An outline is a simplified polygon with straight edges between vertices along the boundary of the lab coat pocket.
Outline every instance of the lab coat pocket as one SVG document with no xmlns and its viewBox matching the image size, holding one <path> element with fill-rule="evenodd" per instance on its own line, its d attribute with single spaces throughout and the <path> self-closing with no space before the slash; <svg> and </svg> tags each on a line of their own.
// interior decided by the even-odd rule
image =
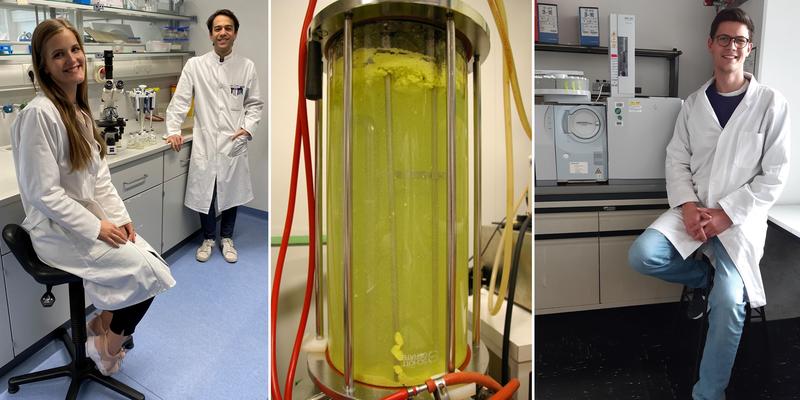
<svg viewBox="0 0 800 400">
<path fill-rule="evenodd" d="M 248 140 L 245 136 L 241 136 L 233 141 L 232 147 L 228 154 L 230 158 L 237 157 L 245 153 L 247 149 L 247 144 Z"/>
<path fill-rule="evenodd" d="M 242 111 L 243 107 L 243 102 L 244 98 L 245 86 L 232 83 L 225 86 L 227 90 L 226 97 L 227 104 L 230 111 Z"/>
<path fill-rule="evenodd" d="M 737 142 L 736 155 L 734 159 L 734 162 L 737 167 L 749 169 L 756 168 L 762 157 L 765 136 L 764 132 L 743 132 L 739 134 Z"/>
<path fill-rule="evenodd" d="M 114 248 L 101 240 L 97 239 L 92 243 L 89 249 L 89 255 L 93 261 L 98 261 L 110 251 Z"/>
</svg>

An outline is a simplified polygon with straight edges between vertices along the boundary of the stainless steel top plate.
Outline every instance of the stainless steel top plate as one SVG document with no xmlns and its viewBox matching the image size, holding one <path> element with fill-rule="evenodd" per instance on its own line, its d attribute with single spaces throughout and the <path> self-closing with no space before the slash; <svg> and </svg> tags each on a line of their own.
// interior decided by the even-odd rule
<svg viewBox="0 0 800 400">
<path fill-rule="evenodd" d="M 387 1 L 375 0 L 339 0 L 326 7 L 315 16 L 309 28 L 309 37 L 318 40 L 322 43 L 323 54 L 326 54 L 328 41 L 337 36 L 343 31 L 345 16 L 351 13 L 354 26 L 361 23 L 385 20 L 408 20 L 426 23 L 445 29 L 448 13 L 452 13 L 455 25 L 456 35 L 464 42 L 469 60 L 475 54 L 480 56 L 479 61 L 484 62 L 490 50 L 488 25 L 479 13 L 464 3 L 458 0 L 391 0 Z"/>
</svg>

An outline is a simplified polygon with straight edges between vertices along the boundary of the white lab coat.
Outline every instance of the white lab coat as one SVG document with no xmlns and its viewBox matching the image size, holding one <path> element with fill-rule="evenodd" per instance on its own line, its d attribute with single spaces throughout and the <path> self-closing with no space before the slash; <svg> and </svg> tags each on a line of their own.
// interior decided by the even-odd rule
<svg viewBox="0 0 800 400">
<path fill-rule="evenodd" d="M 221 62 L 214 51 L 189 59 L 184 67 L 175 92 L 165 114 L 168 135 L 180 135 L 180 127 L 190 107 L 191 99 L 194 94 L 194 121 L 192 150 L 184 206 L 204 214 L 209 212 L 215 181 L 217 189 L 216 212 L 221 211 L 247 203 L 254 198 L 250 176 L 247 151 L 248 138 L 244 136 L 232 142 L 231 138 L 239 128 L 243 128 L 253 135 L 259 122 L 263 106 L 259 91 L 258 80 L 254 63 L 248 59 L 232 53 Z"/>
<path fill-rule="evenodd" d="M 34 249 L 41 260 L 47 264 L 83 278 L 86 295 L 98 309 L 115 310 L 144 301 L 174 286 L 175 282 L 166 263 L 150 245 L 138 234 L 134 244 L 130 241 L 116 249 L 98 239 L 101 218 L 120 226 L 132 221 L 111 180 L 107 161 L 99 157 L 99 148 L 91 137 L 90 125 L 84 125 L 84 136 L 91 144 L 93 159 L 86 169 L 70 172 L 69 141 L 66 130 L 57 109 L 47 97 L 41 94 L 34 98 L 18 116 L 11 128 L 11 143 L 22 204 L 26 214 L 23 227 L 29 231 Z M 92 123 L 91 118 L 85 116 L 85 122 Z"/>
<path fill-rule="evenodd" d="M 685 230 L 679 205 L 688 202 L 698 202 L 706 207 L 723 209 L 734 224 L 718 236 L 742 277 L 751 307 L 759 307 L 767 304 L 759 266 L 763 251 L 767 228 L 767 212 L 778 198 L 787 180 L 789 170 L 790 130 L 789 110 L 787 102 L 781 94 L 757 82 L 750 74 L 745 73 L 750 82 L 742 100 L 722 130 L 705 92 L 706 88 L 715 81 L 710 80 L 684 102 L 676 123 L 673 137 L 667 147 L 666 172 L 668 198 L 671 209 L 660 216 L 651 226 L 665 235 L 685 259 L 703 243 L 693 239 Z"/>
</svg>

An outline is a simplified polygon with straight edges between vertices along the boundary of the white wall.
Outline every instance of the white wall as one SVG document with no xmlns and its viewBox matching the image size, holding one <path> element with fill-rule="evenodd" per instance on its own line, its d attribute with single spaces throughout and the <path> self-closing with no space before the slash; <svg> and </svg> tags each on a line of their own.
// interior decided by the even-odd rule
<svg viewBox="0 0 800 400">
<path fill-rule="evenodd" d="M 667 50 L 675 48 L 683 52 L 679 59 L 679 75 L 678 96 L 684 98 L 701 86 L 711 76 L 713 69 L 706 45 L 710 25 L 715 15 L 715 7 L 705 7 L 701 0 L 679 0 L 671 1 L 649 0 L 638 1 L 620 0 L 550 0 L 544 2 L 558 5 L 559 25 L 559 43 L 564 44 L 579 44 L 578 6 L 598 7 L 600 12 L 600 46 L 608 46 L 609 13 L 636 15 L 636 48 Z M 595 79 L 609 80 L 609 64 L 607 55 L 565 54 L 539 51 L 535 53 L 537 69 L 560 69 L 585 71 L 586 75 L 593 83 Z M 661 58 L 636 57 L 636 85 L 641 87 L 644 95 L 668 96 L 668 61 Z"/>
<path fill-rule="evenodd" d="M 272 236 L 281 236 L 286 215 L 297 99 L 297 48 L 306 2 L 272 1 L 271 6 L 273 41 L 271 45 L 271 146 L 271 174 L 272 186 L 270 216 Z M 482 0 L 467 0 L 466 2 L 481 14 L 489 26 L 491 46 L 489 57 L 482 65 L 482 157 L 483 207 L 482 222 L 498 221 L 505 215 L 505 161 L 502 95 L 501 43 L 487 3 Z M 306 268 L 305 247 L 292 247 L 284 268 L 284 280 L 280 298 L 277 355 L 281 386 L 284 380 L 302 302 L 303 281 Z M 531 119 L 532 55 L 532 2 L 528 0 L 506 0 L 506 5 L 509 22 L 509 30 L 526 111 Z M 515 191 L 517 196 L 532 179 L 529 157 L 531 153 L 531 142 L 525 135 L 514 111 L 513 126 L 515 169 Z M 309 234 L 302 165 L 293 228 L 293 236 Z M 296 377 L 305 377 L 305 362 L 300 362 Z M 323 0 L 317 4 L 316 13 L 333 1 Z M 313 311 L 306 332 L 313 333 Z M 273 247 L 272 263 L 276 263 L 277 251 Z M 309 105 L 310 118 L 314 107 Z"/>
<path fill-rule="evenodd" d="M 800 204 L 800 121 L 800 86 L 797 79 L 797 66 L 800 62 L 800 56 L 794 47 L 792 40 L 786 39 L 793 37 L 796 30 L 797 22 L 795 17 L 800 11 L 800 3 L 788 0 L 765 0 L 763 18 L 763 42 L 759 51 L 760 82 L 770 86 L 781 92 L 789 101 L 790 113 L 793 117 L 792 132 L 792 160 L 789 179 L 778 204 Z"/>
<path fill-rule="evenodd" d="M 255 198 L 247 206 L 264 211 L 269 211 L 269 136 L 268 105 L 269 81 L 268 68 L 269 18 L 267 1 L 228 0 L 222 3 L 210 0 L 190 0 L 185 3 L 184 13 L 188 15 L 196 15 L 198 19 L 197 25 L 192 23 L 190 33 L 190 49 L 201 55 L 212 50 L 205 21 L 212 13 L 221 8 L 230 9 L 238 18 L 240 26 L 233 51 L 255 62 L 262 99 L 266 103 L 260 124 L 253 134 L 254 139 L 249 144 L 248 150 L 252 182 Z"/>
</svg>

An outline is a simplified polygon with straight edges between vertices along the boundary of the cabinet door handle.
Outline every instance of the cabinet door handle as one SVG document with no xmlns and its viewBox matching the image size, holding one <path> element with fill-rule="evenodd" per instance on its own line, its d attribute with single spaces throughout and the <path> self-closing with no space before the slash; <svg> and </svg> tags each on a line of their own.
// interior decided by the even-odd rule
<svg viewBox="0 0 800 400">
<path fill-rule="evenodd" d="M 182 167 L 184 167 L 188 165 L 190 161 L 190 159 L 182 159 L 184 160 L 179 160 L 179 165 Z"/>
<path fill-rule="evenodd" d="M 124 190 L 128 190 L 134 187 L 144 184 L 149 175 L 145 174 L 144 175 L 138 178 L 128 182 L 123 182 L 123 188 Z"/>
</svg>

